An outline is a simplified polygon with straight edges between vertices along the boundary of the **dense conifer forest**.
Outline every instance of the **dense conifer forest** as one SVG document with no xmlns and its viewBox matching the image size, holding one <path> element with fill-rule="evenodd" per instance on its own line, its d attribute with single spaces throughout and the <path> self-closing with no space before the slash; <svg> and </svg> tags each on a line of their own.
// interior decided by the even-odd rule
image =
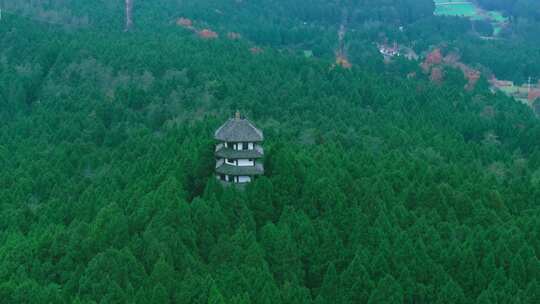
<svg viewBox="0 0 540 304">
<path fill-rule="evenodd" d="M 372 45 L 380 32 L 399 41 L 417 41 L 418 51 L 443 42 L 463 50 L 485 47 L 486 53 L 467 52 L 467 58 L 519 80 L 539 67 L 538 41 L 519 33 L 522 24 L 538 24 L 538 15 L 518 9 L 528 3 L 500 8 L 500 1 L 484 1 L 520 21 L 507 38 L 522 44 L 523 49 L 510 48 L 503 40 L 481 42 L 466 30 L 470 22 L 461 18 L 434 17 L 432 1 L 310 1 L 248 1 L 135 1 L 134 29 L 123 32 L 122 1 L 34 1 L 27 3 L 5 0 L 0 3 L 9 9 L 0 24 L 0 303 L 233 303 L 237 304 L 340 303 L 456 303 L 467 304 L 510 303 L 540 303 L 540 121 L 534 111 L 504 94 L 491 92 L 484 77 L 473 90 L 464 90 L 465 80 L 460 73 L 448 67 L 444 84 L 433 83 L 417 63 L 399 59 L 387 66 Z M 223 186 L 214 179 L 214 131 L 239 108 L 265 132 L 265 175 L 241 190 Z M 363 27 L 347 37 L 354 67 L 347 69 L 334 64 L 333 54 L 344 7 L 355 7 L 347 17 L 349 27 Z M 196 26 L 213 29 L 220 34 L 218 39 L 206 39 L 175 23 L 180 16 L 197 20 Z M 298 51 L 317 46 L 314 57 L 307 58 Z M 242 39 L 227 39 L 227 32 L 241 32 Z M 522 54 L 527 52 L 533 65 L 522 64 Z M 409 28 L 403 33 L 396 29 L 400 24 Z"/>
</svg>

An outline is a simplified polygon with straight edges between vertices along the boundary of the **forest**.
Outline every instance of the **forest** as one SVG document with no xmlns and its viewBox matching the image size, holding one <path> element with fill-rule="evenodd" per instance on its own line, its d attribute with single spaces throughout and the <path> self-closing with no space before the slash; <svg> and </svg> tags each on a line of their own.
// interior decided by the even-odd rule
<svg viewBox="0 0 540 304">
<path fill-rule="evenodd" d="M 146 1 L 132 0 L 134 4 L 133 16 L 137 29 L 149 33 L 167 30 L 180 18 L 186 17 L 193 21 L 196 27 L 210 29 L 225 37 L 229 33 L 237 33 L 254 45 L 279 48 L 289 52 L 310 50 L 318 57 L 329 59 L 335 55 L 337 40 L 336 33 L 343 23 L 350 30 L 346 38 L 346 49 L 351 61 L 358 64 L 371 66 L 377 52 L 374 42 L 393 41 L 410 46 L 419 54 L 427 53 L 433 45 L 447 45 L 460 52 L 466 64 L 480 65 L 500 79 L 506 79 L 521 84 L 526 83 L 529 77 L 540 78 L 540 48 L 538 42 L 540 38 L 540 4 L 535 0 L 477 0 L 478 4 L 486 9 L 499 11 L 510 18 L 511 24 L 504 28 L 497 39 L 483 41 L 478 35 L 483 23 L 470 21 L 466 18 L 433 16 L 435 5 L 433 0 L 348 0 L 344 1 L 326 0 L 315 0 L 307 2 L 302 0 L 210 0 L 192 1 L 160 0 Z M 97 29 L 101 32 L 118 31 L 124 24 L 124 1 L 114 1 L 36 0 L 32 1 L 0 0 L 0 4 L 6 12 L 62 26 L 70 31 L 85 29 Z M 488 37 L 493 30 L 488 27 L 487 31 Z"/>
<path fill-rule="evenodd" d="M 461 18 L 434 17 L 432 1 L 313 1 L 309 11 L 303 1 L 194 1 L 190 3 L 163 0 L 135 3 L 133 30 L 124 32 L 121 1 L 33 1 L 28 3 L 0 0 L 0 4 L 8 10 L 0 22 L 0 261 L 0 303 L 194 303 L 207 304 L 453 303 L 470 304 L 507 303 L 540 303 L 540 123 L 537 112 L 500 92 L 491 92 L 484 76 L 472 90 L 463 90 L 466 81 L 460 71 L 445 67 L 446 82 L 434 84 L 416 63 L 400 60 L 388 66 L 365 41 L 375 42 L 380 34 L 401 41 L 417 41 L 419 51 L 444 41 L 451 47 L 484 49 L 490 53 L 470 53 L 463 59 L 478 62 L 517 80 L 539 66 L 512 65 L 524 52 L 538 57 L 538 40 L 526 41 L 517 29 L 508 39 L 522 42 L 523 49 L 515 49 L 500 41 L 480 41 L 467 31 L 470 22 Z M 213 132 L 238 109 L 265 132 L 265 175 L 242 190 L 216 182 Z M 355 5 L 359 11 L 346 17 L 349 28 L 358 28 L 347 37 L 354 65 L 349 69 L 334 64 L 333 52 L 344 13 L 341 5 Z M 175 23 L 180 16 L 196 20 L 195 26 L 216 30 L 220 38 L 207 40 Z M 537 18 L 512 7 L 500 9 L 534 25 Z M 321 53 L 309 59 L 296 52 L 317 44 Z M 228 31 L 242 33 L 243 39 L 227 39 Z M 404 33 L 394 28 L 401 24 L 408 28 Z M 234 11 L 236 19 L 224 18 Z"/>
</svg>

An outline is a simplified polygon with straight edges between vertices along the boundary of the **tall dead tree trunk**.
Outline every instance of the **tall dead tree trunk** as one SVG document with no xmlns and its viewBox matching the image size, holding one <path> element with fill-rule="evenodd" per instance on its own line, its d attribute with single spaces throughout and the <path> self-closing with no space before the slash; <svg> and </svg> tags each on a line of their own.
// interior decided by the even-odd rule
<svg viewBox="0 0 540 304">
<path fill-rule="evenodd" d="M 125 31 L 129 31 L 132 28 L 133 24 L 133 15 L 132 17 L 133 9 L 133 0 L 125 0 L 125 10 L 126 18 L 125 27 Z"/>
</svg>

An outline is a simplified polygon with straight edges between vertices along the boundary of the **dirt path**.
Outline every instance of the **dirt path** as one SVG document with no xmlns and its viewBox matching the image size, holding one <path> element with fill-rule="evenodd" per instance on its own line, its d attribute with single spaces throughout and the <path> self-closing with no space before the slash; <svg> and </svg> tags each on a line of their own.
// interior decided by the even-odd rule
<svg viewBox="0 0 540 304">
<path fill-rule="evenodd" d="M 341 66 L 345 68 L 351 68 L 352 66 L 346 54 L 345 48 L 345 44 L 344 40 L 347 32 L 348 16 L 348 11 L 345 7 L 342 11 L 342 17 L 340 26 L 338 32 L 338 47 L 336 51 L 336 63 Z"/>
</svg>

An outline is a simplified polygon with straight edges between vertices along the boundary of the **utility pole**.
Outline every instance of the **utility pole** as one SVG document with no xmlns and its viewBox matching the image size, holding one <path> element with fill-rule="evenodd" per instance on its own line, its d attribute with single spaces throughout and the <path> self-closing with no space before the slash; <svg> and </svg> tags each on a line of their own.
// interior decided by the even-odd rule
<svg viewBox="0 0 540 304">
<path fill-rule="evenodd" d="M 527 99 L 530 107 L 531 106 L 532 108 L 534 100 L 535 99 L 531 93 L 531 87 L 532 77 L 529 76 L 528 81 L 528 90 Z"/>
<path fill-rule="evenodd" d="M 125 31 L 129 31 L 132 28 L 133 24 L 133 15 L 132 17 L 133 11 L 133 0 L 125 0 L 125 20 L 126 18 L 125 27 Z"/>
</svg>

